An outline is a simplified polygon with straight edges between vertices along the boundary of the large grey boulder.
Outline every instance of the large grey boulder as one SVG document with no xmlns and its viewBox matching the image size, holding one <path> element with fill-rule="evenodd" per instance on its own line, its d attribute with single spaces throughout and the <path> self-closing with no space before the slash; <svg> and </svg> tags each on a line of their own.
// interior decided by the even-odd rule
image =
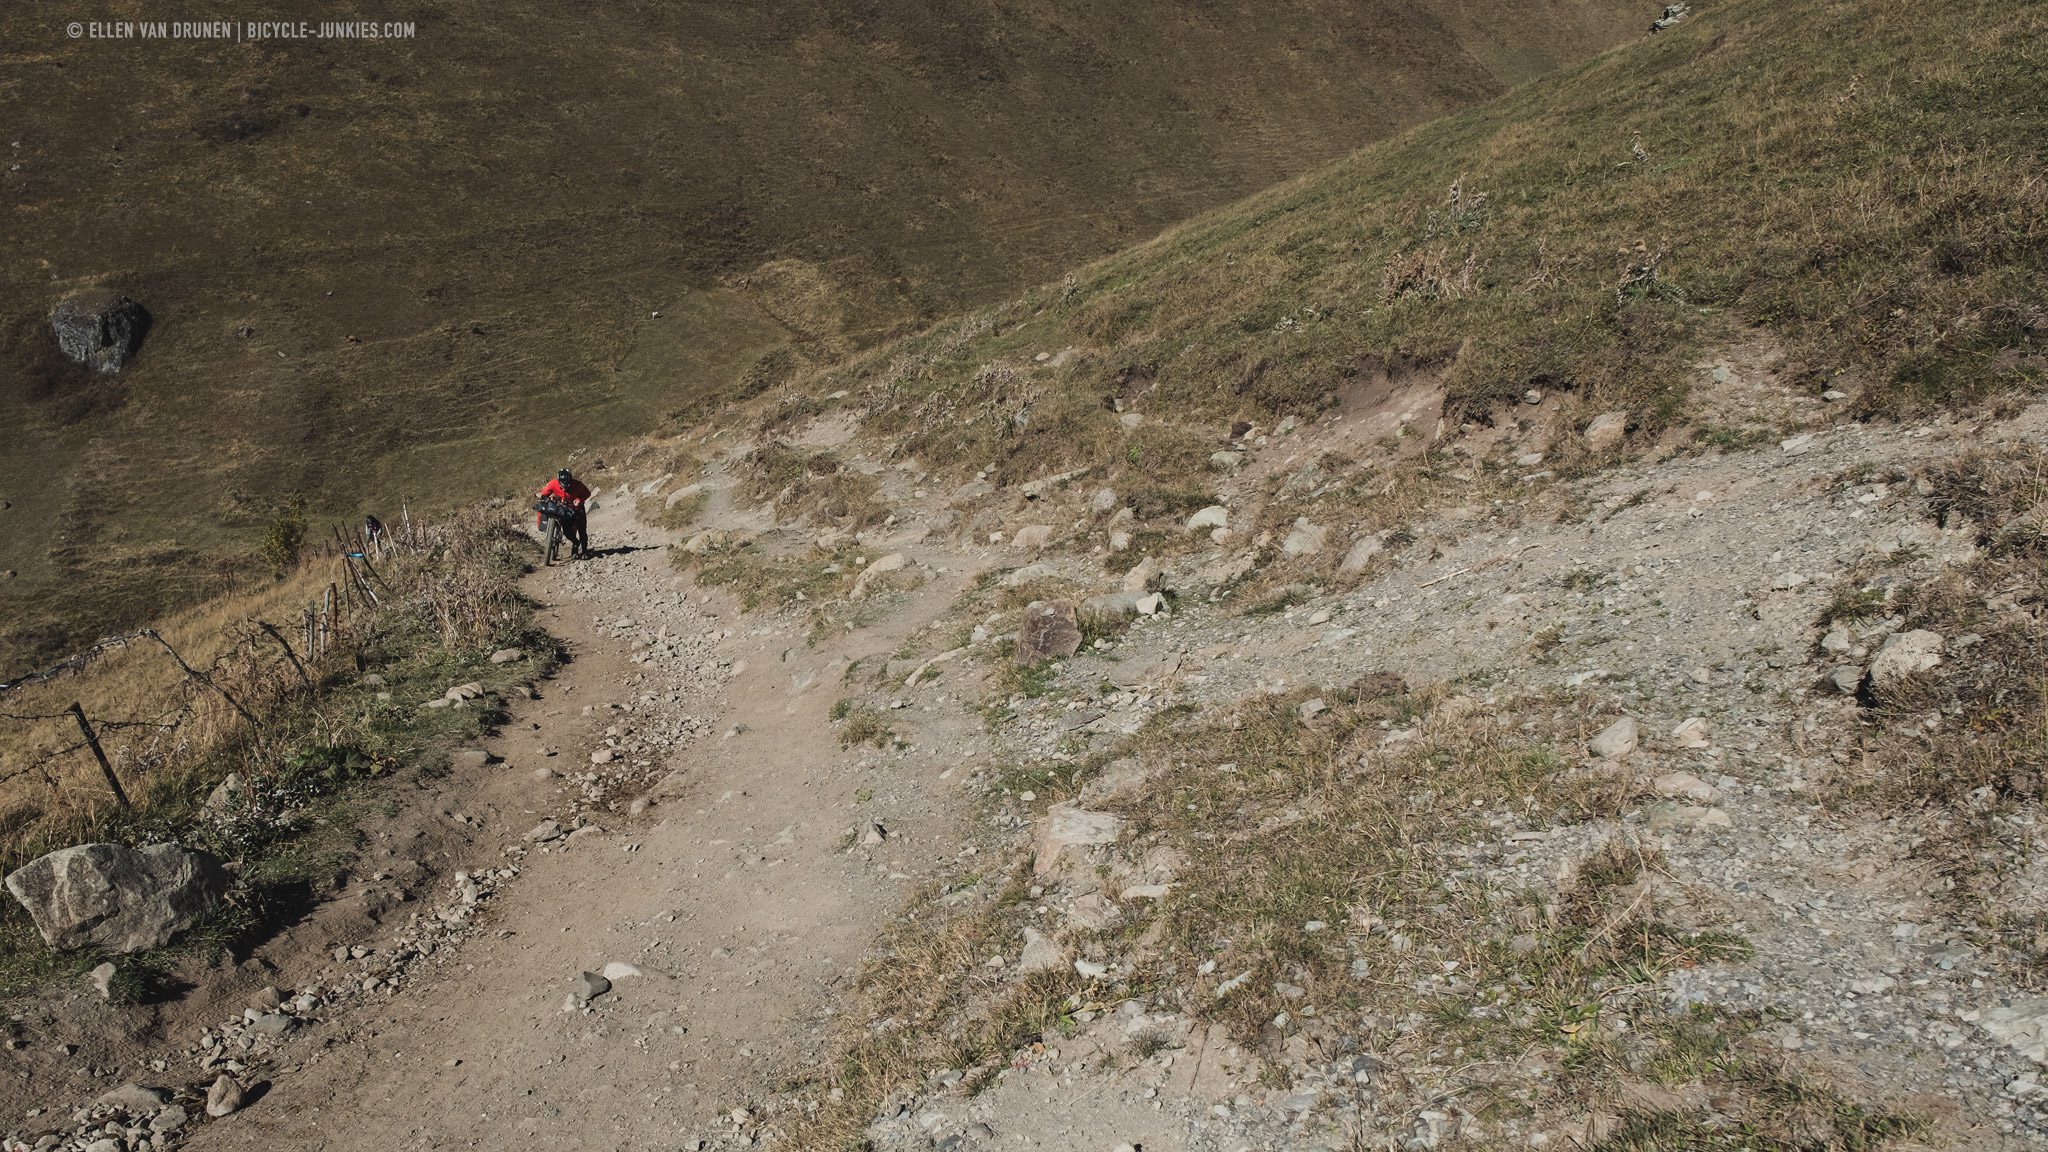
<svg viewBox="0 0 2048 1152">
<path fill-rule="evenodd" d="M 27 910 L 46 942 L 59 951 L 90 947 L 119 955 L 161 946 L 215 907 L 228 885 L 228 875 L 214 857 L 166 843 L 135 849 L 115 844 L 97 843 L 69 847 L 35 859 L 6 877 L 6 888 Z"/>
<path fill-rule="evenodd" d="M 106 373 L 119 372 L 138 348 L 151 323 L 149 313 L 140 304 L 125 296 L 107 290 L 95 290 L 68 298 L 58 304 L 51 315 L 51 324 L 60 352 L 72 362 Z"/>
</svg>

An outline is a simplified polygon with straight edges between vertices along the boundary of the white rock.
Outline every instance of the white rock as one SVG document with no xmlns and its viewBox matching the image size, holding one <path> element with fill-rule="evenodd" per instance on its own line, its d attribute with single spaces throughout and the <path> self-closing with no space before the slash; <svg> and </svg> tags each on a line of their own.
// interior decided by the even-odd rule
<svg viewBox="0 0 2048 1152">
<path fill-rule="evenodd" d="M 1595 452 L 1605 452 L 1619 445 L 1625 436 L 1627 428 L 1627 413 L 1611 411 L 1597 415 L 1588 425 L 1583 434 L 1588 448 Z"/>
<path fill-rule="evenodd" d="M 1323 550 L 1328 529 L 1313 524 L 1304 517 L 1297 517 L 1292 529 L 1282 542 L 1282 551 L 1289 556 L 1313 555 Z"/>
<path fill-rule="evenodd" d="M 1186 523 L 1186 531 L 1195 531 L 1228 528 L 1228 510 L 1220 505 L 1210 505 L 1192 514 Z"/>
<path fill-rule="evenodd" d="M 1671 737 L 1678 747 L 1688 749 L 1706 748 L 1711 744 L 1704 719 L 1699 717 L 1692 717 L 1682 722 L 1672 730 Z"/>
<path fill-rule="evenodd" d="M 1890 636 L 1870 663 L 1870 677 L 1878 687 L 1888 687 L 1912 675 L 1932 669 L 1942 662 L 1941 649 L 1945 640 L 1940 634 L 1929 630 L 1917 629 Z"/>
<path fill-rule="evenodd" d="M 1073 966 L 1077 973 L 1088 979 L 1099 979 L 1107 974 L 1108 970 L 1107 966 L 1079 958 L 1073 961 Z"/>
<path fill-rule="evenodd" d="M 1716 790 L 1694 774 L 1687 772 L 1680 771 L 1662 774 L 1656 777 L 1652 786 L 1657 795 L 1670 798 L 1691 800 L 1700 803 L 1711 803 L 1717 796 Z"/>
<path fill-rule="evenodd" d="M 226 1116 L 238 1110 L 244 1102 L 244 1091 L 230 1076 L 221 1074 L 209 1088 L 206 1101 L 206 1112 L 211 1117 L 218 1118 Z"/>
<path fill-rule="evenodd" d="M 1636 749 L 1638 742 L 1638 725 L 1633 717 L 1624 716 L 1604 729 L 1588 743 L 1588 750 L 1594 755 L 1603 759 L 1615 759 L 1627 755 Z"/>
<path fill-rule="evenodd" d="M 1339 566 L 1340 573 L 1347 575 L 1355 575 L 1363 572 L 1370 562 L 1384 550 L 1384 543 L 1382 537 L 1376 534 L 1360 538 L 1354 543 Z"/>
<path fill-rule="evenodd" d="M 1044 875 L 1056 870 L 1071 849 L 1111 843 L 1120 836 L 1124 822 L 1121 817 L 1109 813 L 1088 811 L 1069 804 L 1054 804 L 1048 808 L 1044 826 L 1039 837 L 1034 869 L 1036 874 Z"/>
<path fill-rule="evenodd" d="M 1011 541 L 1014 547 L 1020 550 L 1035 551 L 1043 548 L 1050 542 L 1053 529 L 1047 525 L 1031 525 L 1017 530 Z"/>
<path fill-rule="evenodd" d="M 2048 999 L 2019 997 L 2009 1005 L 1995 1006 L 1982 1011 L 1977 1021 L 1978 1027 L 2036 1063 L 2048 1064 Z"/>
<path fill-rule="evenodd" d="M 1017 971 L 1025 973 L 1056 970 L 1064 964 L 1064 953 L 1055 940 L 1034 928 L 1027 927 L 1023 929 L 1024 942 L 1020 958 L 1016 966 Z"/>
</svg>

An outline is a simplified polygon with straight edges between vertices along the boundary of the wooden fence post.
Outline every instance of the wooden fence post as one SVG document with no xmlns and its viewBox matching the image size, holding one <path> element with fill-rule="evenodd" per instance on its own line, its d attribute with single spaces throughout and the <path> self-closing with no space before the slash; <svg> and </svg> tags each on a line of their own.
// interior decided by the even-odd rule
<svg viewBox="0 0 2048 1152">
<path fill-rule="evenodd" d="M 96 759 L 106 781 L 121 806 L 125 808 L 131 806 L 128 798 L 99 742 L 95 733 L 83 711 L 81 702 L 74 702 L 67 710 L 74 718 L 88 746 Z"/>
</svg>

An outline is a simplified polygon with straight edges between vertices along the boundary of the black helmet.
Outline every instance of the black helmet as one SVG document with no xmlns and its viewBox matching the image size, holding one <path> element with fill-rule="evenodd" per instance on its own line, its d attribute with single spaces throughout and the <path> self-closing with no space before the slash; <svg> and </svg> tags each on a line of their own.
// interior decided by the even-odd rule
<svg viewBox="0 0 2048 1152">
<path fill-rule="evenodd" d="M 556 478 L 559 482 L 566 483 L 573 479 L 570 470 L 563 468 L 557 472 Z"/>
</svg>

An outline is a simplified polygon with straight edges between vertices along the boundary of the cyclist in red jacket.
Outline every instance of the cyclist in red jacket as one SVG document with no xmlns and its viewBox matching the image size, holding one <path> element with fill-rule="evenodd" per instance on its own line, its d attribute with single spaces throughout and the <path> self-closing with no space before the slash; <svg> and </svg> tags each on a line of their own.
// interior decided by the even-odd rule
<svg viewBox="0 0 2048 1152">
<path fill-rule="evenodd" d="M 555 500 L 569 509 L 569 514 L 559 517 L 572 546 L 572 558 L 580 558 L 590 553 L 585 505 L 592 493 L 590 489 L 575 478 L 568 469 L 564 468 L 538 493 L 539 498 Z M 537 527 L 545 528 L 545 513 L 537 513 Z"/>
</svg>

